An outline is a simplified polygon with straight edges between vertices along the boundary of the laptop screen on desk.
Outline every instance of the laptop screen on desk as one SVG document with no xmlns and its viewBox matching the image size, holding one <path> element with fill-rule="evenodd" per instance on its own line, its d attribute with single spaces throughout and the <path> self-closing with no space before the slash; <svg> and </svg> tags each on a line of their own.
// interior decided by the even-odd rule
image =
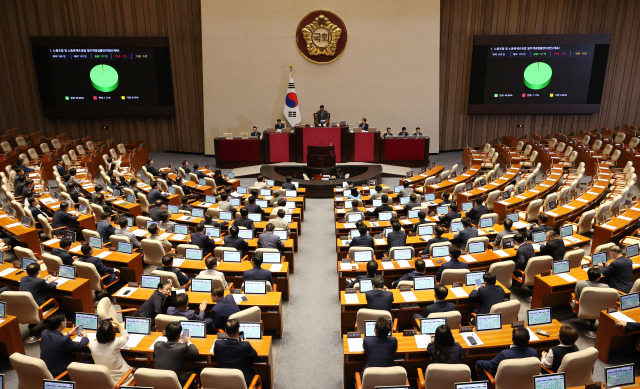
<svg viewBox="0 0 640 389">
<path fill-rule="evenodd" d="M 118 242 L 117 249 L 118 252 L 121 253 L 128 254 L 132 254 L 133 252 L 133 247 L 132 243 L 126 242 Z"/>
<path fill-rule="evenodd" d="M 560 235 L 562 238 L 570 236 L 574 235 L 573 234 L 573 226 L 569 225 L 565 226 L 560 227 Z"/>
<path fill-rule="evenodd" d="M 194 260 L 202 260 L 203 256 L 203 250 L 201 249 L 196 249 L 188 248 L 186 249 L 185 250 L 185 259 Z"/>
<path fill-rule="evenodd" d="M 128 332 L 132 334 L 149 335 L 150 333 L 150 318 L 125 317 L 125 328 Z"/>
<path fill-rule="evenodd" d="M 427 202 L 434 201 L 435 199 L 435 193 L 428 193 L 424 195 L 424 201 Z"/>
<path fill-rule="evenodd" d="M 230 204 L 236 207 L 239 207 L 241 202 L 242 201 L 238 198 L 229 198 L 229 200 Z"/>
<path fill-rule="evenodd" d="M 0 319 L 4 319 L 6 316 L 6 303 L 2 302 L 0 302 Z M 1 386 L 0 388 L 1 389 Z"/>
<path fill-rule="evenodd" d="M 515 245 L 515 241 L 513 237 L 504 237 L 501 242 L 502 248 L 502 249 L 513 248 Z"/>
<path fill-rule="evenodd" d="M 477 323 L 476 327 L 477 331 L 497 330 L 502 328 L 501 323 L 501 313 L 494 313 L 492 314 L 478 314 L 476 317 L 476 323 Z"/>
<path fill-rule="evenodd" d="M 61 265 L 59 267 L 58 276 L 64 278 L 71 279 L 75 279 L 75 266 Z"/>
<path fill-rule="evenodd" d="M 455 385 L 455 389 L 489 389 L 489 382 L 487 381 L 476 381 L 474 382 L 456 383 Z"/>
<path fill-rule="evenodd" d="M 75 389 L 75 382 L 71 381 L 46 380 L 43 380 L 43 389 Z"/>
<path fill-rule="evenodd" d="M 135 204 L 136 203 L 136 199 L 135 195 L 129 194 L 126 197 L 126 201 L 129 203 Z"/>
<path fill-rule="evenodd" d="M 266 289 L 266 281 L 245 280 L 244 285 L 244 290 L 245 294 L 266 294 L 267 290 Z"/>
<path fill-rule="evenodd" d="M 37 260 L 33 259 L 34 258 L 23 257 L 22 260 L 21 266 L 22 270 L 26 270 L 27 266 L 28 266 L 33 263 L 33 264 L 37 264 Z"/>
<path fill-rule="evenodd" d="M 191 211 L 191 215 L 194 217 L 202 218 L 204 215 L 204 210 L 200 208 L 193 207 Z"/>
<path fill-rule="evenodd" d="M 156 224 L 157 226 L 158 222 L 150 220 L 149 219 L 146 223 L 146 229 L 148 230 L 151 225 Z"/>
<path fill-rule="evenodd" d="M 408 213 L 407 217 L 410 219 L 418 218 L 418 213 L 421 211 L 418 209 L 412 209 L 408 211 Z"/>
<path fill-rule="evenodd" d="M 480 241 L 482 242 L 472 242 L 468 243 L 468 246 L 469 254 L 474 254 L 481 253 L 485 252 L 485 242 Z"/>
<path fill-rule="evenodd" d="M 435 276 L 417 276 L 419 277 L 414 277 L 413 282 L 414 286 L 413 287 L 415 291 L 422 290 L 427 290 L 434 289 L 435 285 Z"/>
<path fill-rule="evenodd" d="M 594 267 L 596 267 L 603 263 L 606 263 L 607 261 L 607 252 L 600 252 L 602 253 L 597 253 L 592 255 L 592 263 Z"/>
<path fill-rule="evenodd" d="M 156 289 L 158 288 L 158 284 L 159 284 L 161 280 L 161 276 L 149 275 L 142 275 L 141 278 L 141 285 L 140 283 L 141 288 Z"/>
<path fill-rule="evenodd" d="M 97 331 L 98 325 L 98 314 L 80 313 L 75 313 L 75 325 L 78 326 L 82 325 L 84 330 L 90 330 Z"/>
<path fill-rule="evenodd" d="M 638 256 L 639 252 L 639 246 L 637 243 L 626 247 L 626 257 L 629 258 L 635 257 Z"/>
<path fill-rule="evenodd" d="M 555 374 L 546 374 L 542 375 L 534 376 L 534 389 L 565 389 L 565 378 L 564 373 L 559 373 Z"/>
<path fill-rule="evenodd" d="M 393 251 L 393 259 L 396 260 L 409 260 L 412 258 L 411 249 L 397 249 Z"/>
<path fill-rule="evenodd" d="M 368 262 L 373 259 L 372 256 L 372 252 L 370 251 L 355 251 L 354 250 L 353 255 L 354 262 L 358 263 L 361 262 Z"/>
<path fill-rule="evenodd" d="M 272 263 L 270 264 L 276 263 L 276 264 L 281 262 L 281 254 L 278 252 L 263 252 L 262 255 L 263 263 Z"/>
<path fill-rule="evenodd" d="M 472 209 L 473 205 L 473 203 L 471 202 L 464 202 L 462 205 L 462 210 L 463 212 L 467 212 Z"/>
<path fill-rule="evenodd" d="M 232 218 L 232 213 L 228 211 L 220 211 L 219 214 L 219 220 L 221 220 L 230 221 Z"/>
<path fill-rule="evenodd" d="M 246 239 L 248 240 L 253 239 L 253 230 L 249 229 L 239 229 L 238 233 L 238 237 L 243 238 L 241 239 Z"/>
<path fill-rule="evenodd" d="M 615 387 L 627 385 L 632 385 L 635 383 L 634 364 L 628 364 L 610 367 L 605 367 L 605 377 L 606 387 Z"/>
<path fill-rule="evenodd" d="M 434 234 L 433 228 L 434 230 L 434 225 L 432 224 L 421 224 L 423 225 L 419 225 L 417 231 L 419 236 L 432 235 Z"/>
<path fill-rule="evenodd" d="M 247 187 L 239 186 L 236 188 L 236 192 L 239 194 L 247 194 Z"/>
<path fill-rule="evenodd" d="M 394 193 L 399 193 L 403 188 L 404 190 L 404 186 L 394 186 Z"/>
<path fill-rule="evenodd" d="M 481 285 L 483 282 L 483 277 L 485 273 L 484 271 L 480 271 L 476 272 L 465 273 L 466 281 L 466 285 L 469 286 Z"/>
<path fill-rule="evenodd" d="M 101 249 L 103 244 L 102 239 L 103 238 L 95 237 L 91 236 L 89 239 L 90 246 L 94 248 Z"/>
<path fill-rule="evenodd" d="M 240 322 L 239 331 L 244 333 L 244 338 L 248 340 L 251 339 L 256 339 L 258 340 L 262 338 L 262 326 L 261 322 Z"/>
<path fill-rule="evenodd" d="M 261 222 L 262 218 L 262 215 L 259 213 L 248 213 L 248 219 L 252 220 L 254 223 L 258 223 Z"/>
<path fill-rule="evenodd" d="M 370 279 L 360 279 L 359 284 L 360 293 L 364 293 L 370 290 L 373 290 L 372 280 Z"/>
<path fill-rule="evenodd" d="M 268 201 L 266 200 L 260 199 L 256 199 L 255 203 L 262 208 L 267 208 L 268 206 Z"/>
<path fill-rule="evenodd" d="M 212 289 L 212 280 L 210 279 L 206 279 L 192 278 L 191 281 L 191 291 L 193 292 L 197 292 L 210 293 Z"/>
<path fill-rule="evenodd" d="M 362 220 L 362 218 L 363 214 L 358 212 L 354 212 L 346 215 L 346 221 L 349 223 L 354 223 L 358 221 Z"/>
<path fill-rule="evenodd" d="M 174 234 L 179 234 L 186 235 L 189 233 L 188 226 L 183 224 L 175 224 L 174 227 L 174 231 L 173 229 Z"/>
<path fill-rule="evenodd" d="M 240 263 L 241 261 L 241 252 L 239 251 L 230 251 L 227 250 L 223 251 L 223 262 Z"/>
<path fill-rule="evenodd" d="M 378 216 L 379 221 L 389 221 L 392 217 L 393 216 L 392 212 L 379 212 Z"/>
<path fill-rule="evenodd" d="M 436 209 L 436 213 L 439 215 L 444 215 L 448 213 L 449 211 L 449 206 L 445 205 L 446 206 L 438 206 Z"/>
<path fill-rule="evenodd" d="M 532 234 L 532 239 L 533 243 L 540 243 L 545 241 L 546 239 L 546 232 L 542 231 L 543 232 L 536 232 Z"/>
<path fill-rule="evenodd" d="M 432 247 L 432 256 L 435 258 L 439 258 L 449 256 L 449 248 L 448 244 L 443 246 L 438 246 Z"/>
<path fill-rule="evenodd" d="M 640 305 L 640 293 L 636 292 L 625 295 L 620 296 L 620 309 L 623 310 L 638 308 Z"/>
<path fill-rule="evenodd" d="M 377 207 L 382 205 L 382 200 L 380 199 L 373 199 L 372 201 L 372 205 L 373 207 Z"/>
<path fill-rule="evenodd" d="M 168 209 L 169 213 L 174 214 L 178 214 L 179 212 L 179 207 L 176 205 L 168 205 Z"/>
<path fill-rule="evenodd" d="M 375 333 L 375 328 L 376 320 L 366 320 L 364 321 L 365 325 L 365 336 L 376 336 Z M 393 325 L 391 320 L 389 320 L 390 327 L 391 329 L 388 335 L 389 336 L 393 335 L 392 334 L 393 329 Z"/>
<path fill-rule="evenodd" d="M 409 203 L 410 200 L 409 197 L 400 197 L 399 199 L 400 205 L 404 205 L 408 203 Z"/>
<path fill-rule="evenodd" d="M 260 196 L 270 196 L 271 194 L 271 190 L 267 188 L 263 188 L 261 189 L 260 190 Z"/>
<path fill-rule="evenodd" d="M 570 263 L 569 259 L 564 261 L 558 261 L 553 263 L 553 273 L 554 275 L 564 273 L 566 273 L 570 271 Z"/>
<path fill-rule="evenodd" d="M 479 226 L 481 228 L 489 228 L 493 226 L 494 225 L 493 220 L 493 218 L 482 218 L 484 219 L 480 219 Z"/>
<path fill-rule="evenodd" d="M 459 222 L 452 222 L 450 226 L 450 231 L 453 233 L 457 232 L 463 229 L 464 227 L 462 223 L 462 222 L 457 221 Z"/>
<path fill-rule="evenodd" d="M 352 229 L 350 230 L 349 231 L 349 240 L 351 240 L 355 237 L 359 237 L 360 236 L 360 232 L 356 229 Z"/>
<path fill-rule="evenodd" d="M 293 209 L 297 208 L 296 207 L 295 201 L 287 201 L 286 204 L 286 208 Z"/>
<path fill-rule="evenodd" d="M 295 190 L 285 190 L 285 197 L 289 198 L 293 198 L 297 197 L 297 191 Z"/>
<path fill-rule="evenodd" d="M 205 227 L 205 234 L 210 238 L 219 238 L 221 233 L 220 228 L 216 227 Z"/>
<path fill-rule="evenodd" d="M 420 320 L 420 326 L 421 334 L 426 334 L 433 335 L 438 327 L 446 324 L 446 318 L 438 318 L 432 319 L 424 318 Z"/>
<path fill-rule="evenodd" d="M 288 232 L 285 230 L 274 230 L 273 233 L 277 236 L 283 241 L 289 240 L 288 239 Z"/>
<path fill-rule="evenodd" d="M 511 214 L 507 214 L 506 217 L 514 222 L 520 221 L 519 220 L 519 218 L 518 213 L 509 213 Z"/>
<path fill-rule="evenodd" d="M 538 325 L 549 324 L 552 322 L 551 315 L 551 308 L 540 308 L 538 309 L 531 309 L 527 311 L 527 321 L 529 326 L 534 326 Z"/>
<path fill-rule="evenodd" d="M 189 333 L 192 338 L 197 338 L 202 339 L 206 338 L 206 325 L 204 321 L 181 321 L 180 323 L 182 327 L 184 333 L 184 330 L 189 330 Z"/>
<path fill-rule="evenodd" d="M 216 197 L 212 195 L 206 195 L 205 198 L 205 202 L 208 203 L 216 203 Z"/>
</svg>

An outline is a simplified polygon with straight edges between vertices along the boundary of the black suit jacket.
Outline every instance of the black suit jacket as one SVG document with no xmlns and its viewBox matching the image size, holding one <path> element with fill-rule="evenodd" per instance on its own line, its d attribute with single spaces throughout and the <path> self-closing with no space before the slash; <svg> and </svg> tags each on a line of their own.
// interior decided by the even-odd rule
<svg viewBox="0 0 640 389">
<path fill-rule="evenodd" d="M 254 203 L 255 204 L 248 204 L 244 207 L 248 210 L 249 213 L 257 213 L 264 214 L 264 211 L 259 205 Z"/>
<path fill-rule="evenodd" d="M 174 273 L 176 276 L 180 285 L 184 285 L 189 281 L 189 277 L 183 273 L 177 268 L 172 266 L 171 267 L 159 266 L 158 265 L 157 270 L 169 272 Z"/>
<path fill-rule="evenodd" d="M 531 229 L 527 231 L 527 238 L 530 239 L 532 238 L 532 234 L 538 232 L 546 232 L 550 230 L 552 230 L 552 228 L 546 225 L 543 224 L 537 227 L 534 227 Z"/>
<path fill-rule="evenodd" d="M 28 207 L 32 214 L 34 218 L 36 223 L 39 223 L 38 219 L 38 215 L 42 215 L 46 220 L 47 216 L 47 215 L 42 212 L 38 207 L 32 206 L 30 206 Z"/>
<path fill-rule="evenodd" d="M 561 238 L 559 238 L 548 242 L 540 247 L 540 255 L 548 255 L 552 256 L 554 261 L 561 261 L 566 253 L 564 242 Z"/>
<path fill-rule="evenodd" d="M 69 228 L 72 222 L 77 221 L 78 217 L 72 215 L 66 212 L 59 209 L 53 215 L 51 224 L 52 228 L 56 228 L 65 227 Z"/>
<path fill-rule="evenodd" d="M 148 173 L 152 174 L 154 176 L 158 176 L 160 175 L 160 171 L 154 166 L 146 164 L 145 167 Z"/>
<path fill-rule="evenodd" d="M 73 263 L 72 255 L 60 248 L 56 248 L 52 249 L 51 254 L 60 257 L 64 265 L 72 265 Z"/>
<path fill-rule="evenodd" d="M 633 285 L 632 270 L 632 262 L 629 258 L 623 257 L 619 257 L 613 261 L 606 267 L 601 266 L 600 268 L 602 275 L 607 277 L 607 284 L 611 287 L 619 290 L 625 293 L 629 293 Z"/>
<path fill-rule="evenodd" d="M 243 273 L 243 282 L 247 280 L 265 280 L 270 282 L 273 287 L 273 282 L 272 273 L 268 270 L 260 268 L 255 267 L 248 270 Z"/>
<path fill-rule="evenodd" d="M 399 246 L 406 246 L 406 241 L 407 237 L 406 233 L 405 233 L 401 231 L 391 231 L 387 236 L 387 241 L 389 248 L 391 248 Z"/>
<path fill-rule="evenodd" d="M 374 248 L 374 238 L 371 236 L 368 235 L 364 236 L 360 236 L 354 237 L 351 241 L 349 245 L 349 247 L 367 247 Z"/>
<path fill-rule="evenodd" d="M 474 225 L 478 225 L 481 216 L 486 214 L 489 213 L 487 207 L 483 205 L 473 207 L 469 212 L 465 213 L 467 217 L 469 217 Z"/>
<path fill-rule="evenodd" d="M 35 277 L 29 276 L 25 276 L 20 280 L 19 285 L 19 291 L 26 291 L 32 294 L 34 299 L 39 306 L 45 303 L 48 299 L 46 293 L 47 291 L 52 290 L 56 288 L 57 284 L 56 282 L 52 282 L 48 283 L 43 279 Z"/>
<path fill-rule="evenodd" d="M 200 232 L 195 232 L 191 234 L 191 244 L 197 245 L 201 249 L 203 250 L 203 256 L 214 252 L 215 246 L 215 242 L 206 235 Z"/>
<path fill-rule="evenodd" d="M 88 351 L 87 346 L 90 340 L 85 337 L 81 339 L 79 343 L 73 342 L 69 336 L 64 335 L 59 331 L 46 329 L 41 333 L 40 353 L 40 357 L 45 363 L 51 374 L 55 377 L 65 371 L 70 363 L 76 360 L 75 352 L 84 351 Z"/>
<path fill-rule="evenodd" d="M 232 295 L 228 295 L 218 301 L 213 307 L 211 311 L 214 322 L 216 329 L 226 329 L 226 321 L 228 320 L 229 316 L 240 311 Z"/>
<path fill-rule="evenodd" d="M 383 339 L 376 336 L 364 337 L 363 346 L 367 359 L 363 372 L 367 367 L 389 367 L 394 365 L 394 359 L 398 346 L 397 338 L 389 337 Z"/>
<path fill-rule="evenodd" d="M 451 223 L 453 219 L 461 218 L 461 213 L 459 212 L 451 212 L 439 217 L 439 219 L 445 226 L 449 226 Z"/>
<path fill-rule="evenodd" d="M 521 270 L 525 269 L 529 259 L 536 255 L 533 247 L 530 242 L 525 242 L 517 249 L 515 263 L 516 261 L 516 268 Z"/>
<path fill-rule="evenodd" d="M 240 341 L 234 338 L 232 339 L 223 339 L 215 341 L 214 353 L 217 360 L 219 368 L 231 368 L 241 370 L 245 378 L 247 387 L 249 386 L 254 376 L 254 372 L 250 369 L 258 357 L 257 353 L 248 341 Z"/>
<path fill-rule="evenodd" d="M 464 262 L 460 262 L 460 261 L 456 259 L 452 259 L 448 262 L 444 262 L 440 267 L 436 275 L 436 279 L 439 283 L 443 272 L 448 269 L 468 269 L 468 264 Z"/>
<path fill-rule="evenodd" d="M 135 317 L 142 317 L 151 318 L 153 326 L 155 327 L 154 318 L 155 320 L 156 315 L 164 313 L 166 311 L 165 304 L 165 296 L 157 290 L 155 290 L 151 297 L 142 304 L 137 310 L 134 314 Z"/>
<path fill-rule="evenodd" d="M 56 167 L 60 176 L 64 176 L 64 175 L 68 174 L 68 172 L 65 168 L 60 165 L 56 165 Z"/>
<path fill-rule="evenodd" d="M 239 237 L 234 237 L 230 235 L 226 235 L 224 238 L 224 246 L 227 247 L 231 247 L 235 248 L 240 251 L 244 251 L 248 250 L 248 243 L 243 239 Z"/>
<path fill-rule="evenodd" d="M 428 317 L 431 313 L 448 312 L 457 310 L 454 303 L 445 301 L 438 301 L 436 300 L 433 304 L 426 306 L 423 315 L 424 317 Z"/>
<path fill-rule="evenodd" d="M 149 217 L 154 221 L 158 222 L 162 219 L 161 218 L 160 216 L 163 211 L 161 208 L 154 206 L 150 208 L 149 213 Z M 149 203 L 152 204 L 154 203 Z"/>
<path fill-rule="evenodd" d="M 103 244 L 107 243 L 110 241 L 109 237 L 115 233 L 115 227 L 105 220 L 101 220 L 97 225 L 97 231 L 100 235 L 101 239 L 102 237 Z"/>
<path fill-rule="evenodd" d="M 151 189 L 149 192 L 148 196 L 148 200 L 149 204 L 155 204 L 156 200 L 160 199 L 162 200 L 166 200 L 168 196 L 164 195 L 157 189 Z"/>
<path fill-rule="evenodd" d="M 459 244 L 460 244 L 461 249 L 464 250 L 467 244 L 468 239 L 476 237 L 478 237 L 478 231 L 476 227 L 472 227 L 470 228 L 465 228 L 462 230 L 458 231 L 458 232 L 454 237 L 453 242 Z"/>
<path fill-rule="evenodd" d="M 114 272 L 114 268 L 109 267 L 105 266 L 103 262 L 100 258 L 91 256 L 80 256 L 79 260 L 83 262 L 92 263 L 95 267 L 101 277 L 102 277 L 108 274 L 113 274 Z M 107 284 L 108 282 L 108 278 L 106 282 Z"/>
<path fill-rule="evenodd" d="M 430 246 L 433 244 L 438 243 L 449 242 L 449 239 L 442 237 L 437 237 L 437 236 L 433 238 L 428 240 L 425 248 L 422 252 L 421 254 L 429 254 Z"/>
<path fill-rule="evenodd" d="M 394 300 L 393 293 L 389 291 L 385 291 L 381 289 L 373 289 L 365 293 L 367 304 L 367 308 L 372 309 L 385 310 L 390 311 Z"/>
<path fill-rule="evenodd" d="M 285 182 L 283 184 L 282 182 L 281 188 L 287 190 L 295 190 L 296 188 L 294 184 L 293 183 Z"/>
<path fill-rule="evenodd" d="M 380 206 L 376 207 L 373 211 L 369 212 L 368 213 L 369 216 L 373 216 L 378 217 L 379 213 L 382 212 L 393 211 L 393 208 L 387 204 L 381 204 Z"/>
<path fill-rule="evenodd" d="M 253 220 L 252 220 L 248 218 L 244 218 L 240 217 L 240 218 L 235 219 L 233 225 L 240 226 L 253 230 L 255 233 L 255 228 Z"/>
<path fill-rule="evenodd" d="M 369 125 L 368 123 L 360 123 L 358 127 L 363 129 L 364 131 L 368 131 Z"/>
<path fill-rule="evenodd" d="M 371 275 L 369 274 L 365 274 L 363 275 L 359 275 L 352 281 L 347 285 L 348 288 L 352 288 L 362 280 L 368 280 L 372 279 L 377 275 L 375 274 Z"/>
<path fill-rule="evenodd" d="M 154 349 L 155 369 L 170 370 L 175 372 L 179 379 L 181 386 L 185 384 L 189 378 L 187 374 L 184 370 L 184 362 L 196 359 L 199 355 L 199 352 L 196 346 L 192 344 L 188 345 L 186 343 L 168 342 L 159 341 L 155 345 Z"/>
<path fill-rule="evenodd" d="M 469 295 L 469 300 L 478 302 L 480 306 L 477 312 L 478 314 L 482 314 L 489 313 L 492 306 L 497 303 L 503 302 L 505 298 L 505 293 L 502 287 L 496 285 L 492 286 L 484 286 L 476 290 L 471 291 Z"/>
<path fill-rule="evenodd" d="M 254 132 L 251 132 L 250 135 L 252 137 L 257 137 L 259 140 L 261 136 L 261 133 L 258 131 Z"/>
</svg>

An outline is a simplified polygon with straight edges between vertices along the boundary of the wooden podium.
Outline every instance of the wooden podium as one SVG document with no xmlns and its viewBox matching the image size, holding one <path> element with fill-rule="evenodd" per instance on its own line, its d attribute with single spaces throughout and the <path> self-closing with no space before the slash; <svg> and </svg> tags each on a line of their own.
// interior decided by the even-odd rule
<svg viewBox="0 0 640 389">
<path fill-rule="evenodd" d="M 335 166 L 336 162 L 335 147 L 332 145 L 328 146 L 308 146 L 307 151 L 307 166 L 313 168 L 327 168 Z"/>
</svg>

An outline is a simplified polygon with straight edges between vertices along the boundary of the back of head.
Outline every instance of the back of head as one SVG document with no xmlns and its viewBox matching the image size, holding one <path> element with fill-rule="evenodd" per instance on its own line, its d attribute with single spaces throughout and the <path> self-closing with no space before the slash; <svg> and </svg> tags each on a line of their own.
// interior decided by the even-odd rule
<svg viewBox="0 0 640 389">
<path fill-rule="evenodd" d="M 504 222 L 503 220 L 503 225 L 507 230 L 511 230 L 511 229 L 513 225 L 513 221 L 511 219 L 507 218 L 505 218 Z"/>
<path fill-rule="evenodd" d="M 212 255 L 211 255 L 207 257 L 205 261 L 205 266 L 206 264 L 207 269 L 212 269 L 216 266 L 218 262 L 218 258 Z"/>
<path fill-rule="evenodd" d="M 438 225 L 436 225 L 434 229 L 435 234 L 437 237 L 441 237 L 444 233 L 444 228 L 442 226 Z"/>
<path fill-rule="evenodd" d="M 383 289 L 385 285 L 384 284 L 384 280 L 382 276 L 378 275 L 376 275 L 372 280 L 372 284 L 374 288 L 379 289 Z"/>
<path fill-rule="evenodd" d="M 285 207 L 286 205 L 286 198 L 280 198 L 278 201 L 277 205 L 280 207 Z"/>
<path fill-rule="evenodd" d="M 456 212 L 458 211 L 458 207 L 456 203 L 452 203 L 451 205 L 450 203 L 449 209 L 450 207 L 450 212 Z"/>
<path fill-rule="evenodd" d="M 112 216 L 110 212 L 103 212 L 100 219 L 105 220 L 111 217 Z"/>
<path fill-rule="evenodd" d="M 248 199 L 249 204 L 255 204 L 256 198 L 252 195 L 253 196 L 249 196 Z"/>
<path fill-rule="evenodd" d="M 525 239 L 524 235 L 518 233 L 513 236 L 514 240 L 517 244 L 521 244 L 524 243 Z"/>
<path fill-rule="evenodd" d="M 160 215 L 160 217 L 161 221 L 165 223 L 169 221 L 170 216 L 169 212 L 165 211 L 162 211 Z"/>
<path fill-rule="evenodd" d="M 416 202 L 417 198 L 416 194 L 414 193 L 412 193 L 409 197 L 411 202 Z"/>
<path fill-rule="evenodd" d="M 241 207 L 240 212 L 242 218 L 247 218 L 248 216 L 248 210 L 246 208 L 242 208 Z"/>
<path fill-rule="evenodd" d="M 291 176 L 287 176 L 286 178 L 286 182 L 289 183 L 293 182 L 292 181 L 292 177 Z"/>
<path fill-rule="evenodd" d="M 173 342 L 177 341 L 179 337 L 182 332 L 182 327 L 180 321 L 168 323 L 165 329 L 165 335 L 168 341 Z"/>
<path fill-rule="evenodd" d="M 149 226 L 147 229 L 149 233 L 153 235 L 157 234 L 158 230 L 158 227 L 156 223 L 154 223 L 150 225 Z"/>
<path fill-rule="evenodd" d="M 426 215 L 424 211 L 420 210 L 419 212 L 418 210 L 418 216 L 419 220 L 424 220 L 426 217 Z"/>
<path fill-rule="evenodd" d="M 442 193 L 442 196 L 443 200 L 449 200 L 450 196 L 450 193 L 446 191 Z"/>
<path fill-rule="evenodd" d="M 387 194 L 383 194 L 381 197 L 381 200 L 383 204 L 386 204 L 388 201 L 388 196 Z"/>
<path fill-rule="evenodd" d="M 554 240 L 558 238 L 558 234 L 553 230 L 548 230 L 547 233 L 548 238 L 552 240 Z"/>
<path fill-rule="evenodd" d="M 468 217 L 463 217 L 461 220 L 462 223 L 465 228 L 470 227 L 471 227 L 472 223 L 470 218 Z"/>
<path fill-rule="evenodd" d="M 490 272 L 486 272 L 483 277 L 487 285 L 495 285 L 496 283 L 496 276 L 494 273 Z"/>
<path fill-rule="evenodd" d="M 92 250 L 92 248 L 89 243 L 86 242 L 81 245 L 81 250 L 82 254 L 86 256 L 91 254 Z"/>
<path fill-rule="evenodd" d="M 389 320 L 383 317 L 379 317 L 376 322 L 374 329 L 375 333 L 378 338 L 386 339 L 391 330 L 390 323 L 389 325 Z"/>
<path fill-rule="evenodd" d="M 275 227 L 272 223 L 268 223 L 265 228 L 265 231 L 271 232 L 272 231 L 276 228 Z"/>
<path fill-rule="evenodd" d="M 172 266 L 174 257 L 171 254 L 167 254 L 162 257 L 162 262 L 163 266 L 167 267 L 171 267 Z"/>
<path fill-rule="evenodd" d="M 204 222 L 200 221 L 195 227 L 196 232 L 200 232 L 204 231 L 205 227 L 205 226 Z"/>
<path fill-rule="evenodd" d="M 578 332 L 572 327 L 566 325 L 562 325 L 559 331 L 559 339 L 561 344 L 569 346 L 574 345 L 577 340 L 579 336 Z"/>
<path fill-rule="evenodd" d="M 445 299 L 448 295 L 449 291 L 447 287 L 440 283 L 434 287 L 434 291 L 436 299 L 441 301 Z"/>
<path fill-rule="evenodd" d="M 450 255 L 452 259 L 458 259 L 461 254 L 461 250 L 457 247 L 453 246 L 450 251 Z"/>
<path fill-rule="evenodd" d="M 34 277 L 37 276 L 38 273 L 40 269 L 39 265 L 32 263 L 33 264 L 29 264 L 26 268 L 27 275 Z"/>
<path fill-rule="evenodd" d="M 512 338 L 513 344 L 517 347 L 525 347 L 527 346 L 530 339 L 530 336 L 528 331 L 527 328 L 523 327 L 517 327 L 513 329 Z"/>
<path fill-rule="evenodd" d="M 263 256 L 262 252 L 256 251 L 255 251 L 252 256 L 252 260 L 254 264 L 258 267 L 260 267 L 263 262 Z"/>
<path fill-rule="evenodd" d="M 239 228 L 237 226 L 233 225 L 228 229 L 231 236 L 233 237 L 237 237 L 239 232 Z"/>
<path fill-rule="evenodd" d="M 619 247 L 621 246 L 613 245 L 609 250 L 613 255 L 617 257 L 618 256 L 622 255 L 622 249 Z"/>
<path fill-rule="evenodd" d="M 393 231 L 397 231 L 396 232 L 401 230 L 401 228 L 402 228 L 400 223 L 398 222 L 394 222 L 392 225 L 392 227 Z"/>
<path fill-rule="evenodd" d="M 366 236 L 368 232 L 368 230 L 367 226 L 363 223 L 358 229 L 359 232 L 361 236 Z"/>
<path fill-rule="evenodd" d="M 423 273 L 426 267 L 425 263 L 423 259 L 416 259 L 414 265 L 415 263 L 415 268 L 417 272 L 422 273 Z"/>
<path fill-rule="evenodd" d="M 538 221 L 542 224 L 543 224 L 547 223 L 548 219 L 548 215 L 541 213 L 538 217 Z"/>
<path fill-rule="evenodd" d="M 478 196 L 474 198 L 474 201 L 476 205 L 482 205 L 483 201 L 483 200 L 482 196 Z"/>
<path fill-rule="evenodd" d="M 46 319 L 45 318 L 45 323 L 48 329 L 51 330 L 57 330 L 65 320 L 65 316 L 63 312 L 57 311 Z"/>
<path fill-rule="evenodd" d="M 181 203 L 185 205 L 188 203 L 189 199 L 187 196 L 182 196 L 181 199 Z"/>
<path fill-rule="evenodd" d="M 121 229 L 126 229 L 128 225 L 128 222 L 126 217 L 121 217 L 118 222 L 118 226 L 119 225 Z"/>
<path fill-rule="evenodd" d="M 181 308 L 187 307 L 188 305 L 188 300 L 189 298 L 187 294 L 185 293 L 181 293 L 176 296 L 176 307 Z"/>
<path fill-rule="evenodd" d="M 378 263 L 374 260 L 370 260 L 367 264 L 367 273 L 371 275 L 376 273 L 378 269 Z"/>
<path fill-rule="evenodd" d="M 277 212 L 277 216 L 282 219 L 283 218 L 285 217 L 286 213 L 284 209 L 279 209 Z"/>
<path fill-rule="evenodd" d="M 223 193 L 220 194 L 221 201 L 226 201 L 228 197 L 228 194 L 223 192 Z"/>
<path fill-rule="evenodd" d="M 71 240 L 68 238 L 64 237 L 59 241 L 60 248 L 64 249 L 71 246 Z M 125 220 L 126 222 L 126 219 Z"/>
<path fill-rule="evenodd" d="M 96 335 L 96 339 L 99 343 L 104 344 L 112 342 L 116 338 L 116 333 L 115 328 L 110 319 L 104 319 L 99 321 L 97 330 Z"/>
<path fill-rule="evenodd" d="M 229 336 L 235 336 L 239 334 L 239 320 L 235 319 L 229 319 L 226 324 L 226 331 Z"/>
<path fill-rule="evenodd" d="M 594 282 L 599 281 L 597 280 L 601 277 L 601 273 L 598 267 L 592 267 L 587 270 L 587 273 L 589 281 Z"/>
</svg>

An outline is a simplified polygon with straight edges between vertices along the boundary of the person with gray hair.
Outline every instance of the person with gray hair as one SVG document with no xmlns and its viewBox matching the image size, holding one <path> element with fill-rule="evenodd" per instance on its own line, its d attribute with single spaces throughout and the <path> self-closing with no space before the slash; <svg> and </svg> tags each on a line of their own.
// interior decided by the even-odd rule
<svg viewBox="0 0 640 389">
<path fill-rule="evenodd" d="M 607 283 L 609 286 L 625 293 L 629 293 L 633 285 L 632 270 L 632 261 L 624 256 L 620 247 L 616 245 L 609 249 L 609 258 L 614 260 L 608 263 L 602 263 L 599 268 L 602 276 L 607 277 Z"/>
</svg>

